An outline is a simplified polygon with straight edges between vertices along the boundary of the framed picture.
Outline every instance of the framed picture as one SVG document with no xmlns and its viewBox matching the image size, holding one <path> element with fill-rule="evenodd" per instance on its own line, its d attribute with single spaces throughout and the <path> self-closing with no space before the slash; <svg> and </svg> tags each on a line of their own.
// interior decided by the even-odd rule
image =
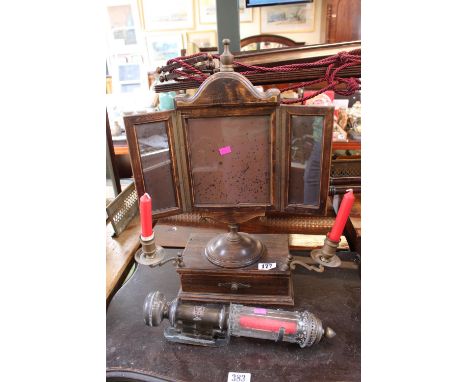
<svg viewBox="0 0 468 382">
<path fill-rule="evenodd" d="M 298 4 L 274 6 L 261 8 L 261 33 L 295 32 L 308 32 L 314 30 L 315 8 L 314 3 L 309 3 L 305 4 Z"/>
<path fill-rule="evenodd" d="M 138 51 L 139 45 L 139 38 L 138 33 L 139 25 L 137 25 L 135 17 L 136 13 L 132 1 L 127 3 L 124 2 L 120 5 L 107 6 L 108 22 L 108 41 L 110 50 L 114 53 L 130 53 Z"/>
<path fill-rule="evenodd" d="M 190 29 L 194 27 L 193 4 L 193 0 L 172 0 L 167 3 L 163 3 L 159 0 L 141 0 L 141 8 L 143 16 L 144 28 L 147 31 L 152 31 L 186 29 Z"/>
<path fill-rule="evenodd" d="M 159 66 L 165 65 L 168 60 L 175 57 L 179 57 L 181 54 L 181 49 L 183 49 L 183 38 L 181 33 L 163 34 L 159 34 L 153 33 L 147 35 L 147 46 L 148 52 L 149 62 L 153 69 Z"/>
<path fill-rule="evenodd" d="M 200 50 L 198 48 L 211 47 L 217 47 L 217 35 L 215 31 L 198 31 L 196 32 L 187 32 L 187 50 L 190 55 Z"/>
<path fill-rule="evenodd" d="M 199 20 L 200 24 L 212 24 L 216 23 L 216 0 L 199 0 Z"/>
<path fill-rule="evenodd" d="M 246 0 L 238 0 L 239 2 L 239 16 L 240 22 L 252 22 L 253 20 L 252 8 L 246 8 Z"/>
<path fill-rule="evenodd" d="M 216 23 L 216 0 L 199 0 L 199 20 L 200 24 L 212 24 Z M 246 0 L 238 0 L 239 4 L 239 16 L 240 22 L 253 22 L 252 8 L 246 8 Z"/>
<path fill-rule="evenodd" d="M 111 68 L 110 73 L 112 77 L 112 92 L 117 94 L 140 92 L 148 89 L 147 78 L 147 73 L 143 65 L 137 62 L 121 62 L 119 63 L 115 63 Z"/>
</svg>

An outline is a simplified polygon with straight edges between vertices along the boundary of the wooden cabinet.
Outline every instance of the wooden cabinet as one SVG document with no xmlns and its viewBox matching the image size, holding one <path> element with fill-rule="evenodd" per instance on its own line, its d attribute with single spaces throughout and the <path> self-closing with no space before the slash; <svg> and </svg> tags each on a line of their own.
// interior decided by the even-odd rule
<svg viewBox="0 0 468 382">
<path fill-rule="evenodd" d="M 361 0 L 327 0 L 327 36 L 326 43 L 332 43 L 359 40 L 361 39 Z"/>
</svg>

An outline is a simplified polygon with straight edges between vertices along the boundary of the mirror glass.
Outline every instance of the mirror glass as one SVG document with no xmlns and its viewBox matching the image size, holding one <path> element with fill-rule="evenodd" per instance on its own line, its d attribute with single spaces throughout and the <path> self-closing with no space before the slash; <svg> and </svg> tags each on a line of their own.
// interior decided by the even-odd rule
<svg viewBox="0 0 468 382">
<path fill-rule="evenodd" d="M 324 121 L 324 116 L 298 115 L 291 116 L 290 156 L 291 162 L 290 161 L 288 205 L 320 206 L 320 190 L 322 159 L 322 148 Z"/>
<path fill-rule="evenodd" d="M 172 164 L 165 120 L 164 121 L 141 124 L 135 126 L 141 161 L 146 192 L 151 196 L 152 202 L 153 212 L 160 212 L 164 210 L 177 207 L 176 195 L 174 187 L 172 168 Z"/>
<path fill-rule="evenodd" d="M 270 205 L 272 201 L 270 186 L 271 168 L 271 147 L 270 128 L 271 122 L 269 115 L 249 116 L 202 118 L 187 118 L 187 129 L 188 149 L 193 192 L 196 206 L 231 206 L 252 205 L 263 206 Z"/>
</svg>

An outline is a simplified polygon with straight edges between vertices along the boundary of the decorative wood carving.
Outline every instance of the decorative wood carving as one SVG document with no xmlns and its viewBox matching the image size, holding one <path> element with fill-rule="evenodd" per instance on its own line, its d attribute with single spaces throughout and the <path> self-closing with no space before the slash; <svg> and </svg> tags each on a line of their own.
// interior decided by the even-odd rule
<svg viewBox="0 0 468 382">
<path fill-rule="evenodd" d="M 261 104 L 266 105 L 278 105 L 280 101 L 280 93 L 278 89 L 270 89 L 266 92 L 262 92 L 258 90 L 243 76 L 238 73 L 232 72 L 219 72 L 209 77 L 200 87 L 196 94 L 191 97 L 187 95 L 178 95 L 175 99 L 177 109 L 182 109 L 188 107 L 193 107 L 234 106 L 245 106 L 250 104 L 257 105 Z"/>
<path fill-rule="evenodd" d="M 262 34 L 258 35 L 251 36 L 241 39 L 240 44 L 241 48 L 253 43 L 270 42 L 274 43 L 281 44 L 288 47 L 297 46 L 301 46 L 305 45 L 305 42 L 297 42 L 289 38 L 283 36 L 271 34 Z"/>
</svg>

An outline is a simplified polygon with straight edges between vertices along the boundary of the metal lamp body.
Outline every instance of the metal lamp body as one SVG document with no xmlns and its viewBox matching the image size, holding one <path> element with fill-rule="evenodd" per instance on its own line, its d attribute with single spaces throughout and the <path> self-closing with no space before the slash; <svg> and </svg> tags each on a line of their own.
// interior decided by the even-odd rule
<svg viewBox="0 0 468 382">
<path fill-rule="evenodd" d="M 144 310 L 145 323 L 149 326 L 159 326 L 164 319 L 168 319 L 170 323 L 169 327 L 165 329 L 164 336 L 168 341 L 203 346 L 224 346 L 228 344 L 231 336 L 256 338 L 273 340 L 277 342 L 297 343 L 301 348 L 309 347 L 320 342 L 323 337 L 331 338 L 335 336 L 335 332 L 330 328 L 324 329 L 321 320 L 308 311 L 299 312 L 276 309 L 255 308 L 238 304 L 231 304 L 228 311 L 224 305 L 184 303 L 177 299 L 168 303 L 163 294 L 157 291 L 149 294 L 145 299 Z M 255 321 L 256 325 L 248 324 Z"/>
</svg>

